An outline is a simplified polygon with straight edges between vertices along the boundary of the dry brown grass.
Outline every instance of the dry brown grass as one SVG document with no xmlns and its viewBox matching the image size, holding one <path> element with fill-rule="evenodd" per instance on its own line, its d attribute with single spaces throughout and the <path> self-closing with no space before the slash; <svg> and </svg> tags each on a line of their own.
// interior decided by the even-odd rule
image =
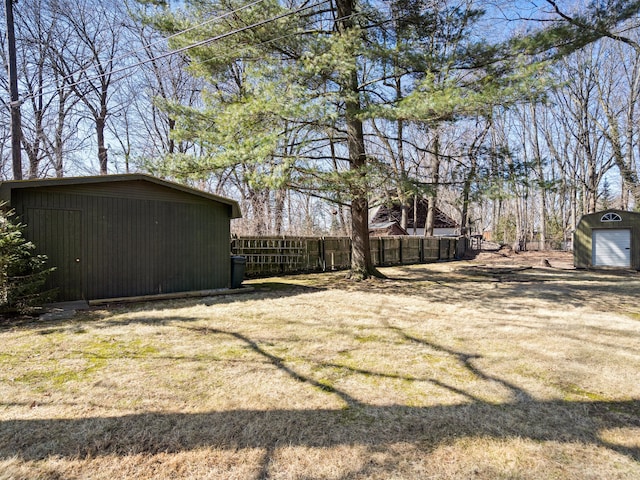
<svg viewBox="0 0 640 480">
<path fill-rule="evenodd" d="M 551 259 L 552 268 L 517 268 L 539 264 L 525 255 L 494 262 L 486 256 L 473 261 L 383 269 L 388 279 L 352 283 L 341 273 L 310 275 L 252 281 L 255 291 L 246 295 L 111 307 L 84 313 L 69 321 L 0 324 L 0 479 L 260 479 L 516 478 L 521 479 L 640 478 L 640 274 L 565 270 L 567 258 Z"/>
</svg>

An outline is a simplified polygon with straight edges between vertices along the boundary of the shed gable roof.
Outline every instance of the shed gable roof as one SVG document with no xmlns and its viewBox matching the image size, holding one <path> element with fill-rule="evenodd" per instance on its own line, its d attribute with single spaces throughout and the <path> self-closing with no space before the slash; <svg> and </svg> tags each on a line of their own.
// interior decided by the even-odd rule
<svg viewBox="0 0 640 480">
<path fill-rule="evenodd" d="M 636 212 L 628 211 L 617 209 L 608 209 L 583 215 L 580 219 L 578 223 L 579 224 L 583 222 L 592 222 L 596 220 L 599 222 L 602 222 L 603 217 L 607 216 L 616 215 L 622 220 L 628 220 L 633 219 L 634 223 L 640 221 L 640 212 Z"/>
<path fill-rule="evenodd" d="M 369 232 L 378 235 L 408 235 L 407 231 L 401 227 L 397 221 L 386 221 L 388 222 L 375 223 L 369 224 Z"/>
<path fill-rule="evenodd" d="M 28 180 L 10 181 L 0 182 L 0 200 L 11 203 L 11 190 L 19 189 L 49 187 L 56 187 L 72 185 L 106 184 L 120 182 L 142 181 L 168 188 L 204 199 L 228 205 L 231 209 L 231 218 L 238 218 L 242 217 L 238 203 L 234 200 L 230 199 L 189 187 L 184 185 L 150 176 L 145 174 L 118 174 L 114 175 L 55 178 Z"/>
</svg>

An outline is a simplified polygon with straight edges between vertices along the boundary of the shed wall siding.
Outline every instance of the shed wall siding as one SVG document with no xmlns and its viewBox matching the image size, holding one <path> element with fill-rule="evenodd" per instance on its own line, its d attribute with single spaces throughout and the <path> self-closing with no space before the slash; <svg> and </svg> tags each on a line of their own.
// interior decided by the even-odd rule
<svg viewBox="0 0 640 480">
<path fill-rule="evenodd" d="M 59 212 L 79 212 L 81 226 L 77 236 L 81 244 L 79 254 L 68 253 L 72 258 L 54 260 L 64 263 L 59 274 L 51 277 L 49 287 L 61 286 L 59 300 L 78 299 L 71 286 L 65 285 L 65 278 L 75 273 L 78 277 L 69 279 L 67 283 L 82 285 L 82 298 L 93 299 L 220 288 L 228 287 L 230 275 L 229 244 L 229 206 L 208 201 L 159 186 L 136 182 L 124 191 L 119 183 L 114 190 L 102 185 L 87 195 L 83 188 L 53 187 L 15 190 L 12 203 L 26 225 L 28 235 L 64 238 L 64 228 L 57 219 L 54 225 L 46 225 L 46 233 L 35 231 L 43 227 L 43 221 L 34 217 L 47 210 Z M 77 254 L 79 259 L 75 268 L 67 262 L 74 262 Z M 40 253 L 48 254 L 47 247 L 40 247 Z M 68 255 L 61 250 L 55 256 Z"/>
</svg>

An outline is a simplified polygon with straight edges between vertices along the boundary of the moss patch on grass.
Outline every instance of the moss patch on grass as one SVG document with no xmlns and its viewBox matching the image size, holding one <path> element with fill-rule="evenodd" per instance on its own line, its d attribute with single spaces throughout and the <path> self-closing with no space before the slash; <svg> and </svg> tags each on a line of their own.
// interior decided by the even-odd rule
<svg viewBox="0 0 640 480">
<path fill-rule="evenodd" d="M 593 401 L 606 402 L 611 398 L 603 394 L 598 392 L 592 392 L 585 389 L 575 384 L 563 384 L 561 387 L 566 394 L 564 398 L 569 401 L 574 400 L 576 397 L 581 398 L 586 398 Z"/>
<path fill-rule="evenodd" d="M 159 353 L 160 349 L 153 345 L 140 339 L 122 340 L 111 338 L 97 338 L 87 343 L 82 351 L 83 357 L 93 361 L 128 358 L 132 358 L 141 359 L 148 358 Z"/>
<path fill-rule="evenodd" d="M 628 312 L 624 314 L 626 315 L 630 318 L 637 321 L 640 321 L 640 313 L 630 312 Z"/>
<path fill-rule="evenodd" d="M 51 388 L 58 389 L 70 383 L 78 383 L 87 380 L 100 370 L 106 368 L 109 362 L 116 359 L 142 359 L 151 357 L 159 352 L 158 348 L 139 339 L 123 340 L 118 340 L 111 338 L 92 338 L 87 342 L 74 344 L 61 332 L 50 333 L 55 336 L 54 344 L 59 344 L 61 348 L 47 356 L 40 355 L 30 351 L 30 356 L 37 355 L 40 359 L 31 369 L 13 378 L 13 381 L 26 384 L 38 391 L 44 391 Z M 20 361 L 24 361 L 21 355 L 11 356 L 12 366 L 17 367 Z"/>
</svg>

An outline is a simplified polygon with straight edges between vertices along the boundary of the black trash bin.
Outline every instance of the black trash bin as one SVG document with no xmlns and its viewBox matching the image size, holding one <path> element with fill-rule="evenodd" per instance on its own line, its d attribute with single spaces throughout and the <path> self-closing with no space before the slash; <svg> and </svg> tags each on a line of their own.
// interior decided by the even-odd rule
<svg viewBox="0 0 640 480">
<path fill-rule="evenodd" d="M 243 256 L 239 256 L 235 255 L 231 257 L 231 288 L 240 288 L 244 277 L 245 272 L 246 258 Z"/>
</svg>

